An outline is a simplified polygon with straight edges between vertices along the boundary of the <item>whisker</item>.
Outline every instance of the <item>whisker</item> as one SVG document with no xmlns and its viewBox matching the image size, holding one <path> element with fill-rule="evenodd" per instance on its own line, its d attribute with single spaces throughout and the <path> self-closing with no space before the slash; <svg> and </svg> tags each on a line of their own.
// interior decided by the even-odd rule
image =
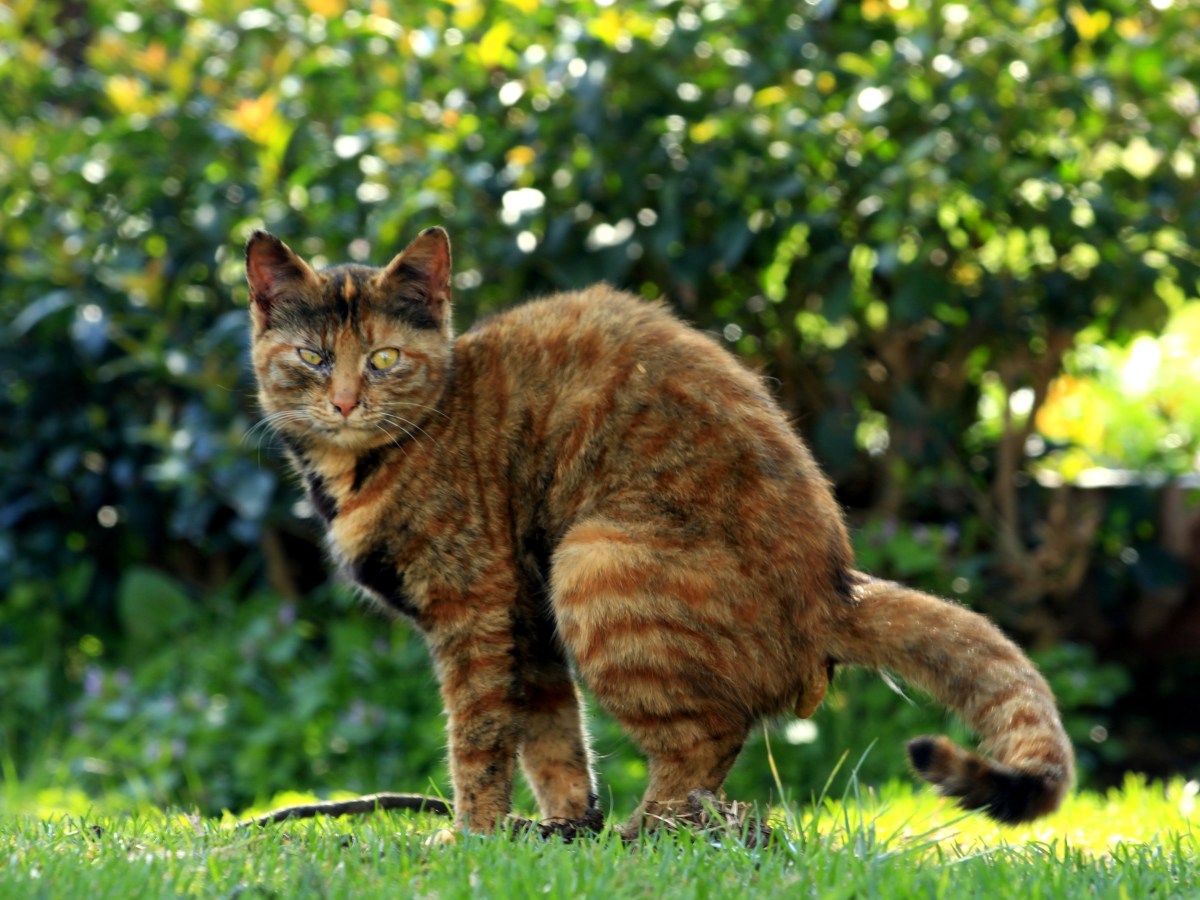
<svg viewBox="0 0 1200 900">
<path fill-rule="evenodd" d="M 428 434 L 421 426 L 416 423 L 397 415 L 386 413 L 380 413 L 381 416 L 390 422 L 399 426 L 415 441 L 416 438 L 402 426 L 406 425 L 411 426 L 431 440 L 440 448 L 440 442 L 435 438 Z"/>
<path fill-rule="evenodd" d="M 404 426 L 406 424 L 412 424 L 403 419 L 384 413 L 380 413 L 381 418 L 388 422 L 388 423 L 397 427 L 411 440 L 415 442 L 418 438 Z"/>
<path fill-rule="evenodd" d="M 290 410 L 281 410 L 267 415 L 244 432 L 241 438 L 241 442 L 244 446 L 258 431 L 258 439 L 255 448 L 261 463 L 262 443 L 269 437 L 273 439 L 278 436 L 277 425 L 286 422 L 290 423 L 294 422 L 305 423 L 310 422 L 311 418 L 307 411 L 301 408 Z M 274 442 L 268 444 L 268 450 L 274 449 Z"/>
<path fill-rule="evenodd" d="M 255 432 L 261 430 L 265 432 L 269 427 L 274 427 L 277 423 L 287 421 L 305 421 L 309 418 L 304 410 L 282 410 L 267 415 L 244 432 L 241 439 L 243 443 L 247 442 Z"/>
<path fill-rule="evenodd" d="M 440 416 L 448 421 L 450 417 L 439 409 L 433 406 L 411 402 L 397 401 L 392 401 L 390 405 L 410 407 L 424 409 L 432 412 Z"/>
<path fill-rule="evenodd" d="M 407 450 L 399 440 L 394 435 L 384 428 L 382 424 L 377 422 L 375 425 L 389 440 L 407 456 Z"/>
</svg>

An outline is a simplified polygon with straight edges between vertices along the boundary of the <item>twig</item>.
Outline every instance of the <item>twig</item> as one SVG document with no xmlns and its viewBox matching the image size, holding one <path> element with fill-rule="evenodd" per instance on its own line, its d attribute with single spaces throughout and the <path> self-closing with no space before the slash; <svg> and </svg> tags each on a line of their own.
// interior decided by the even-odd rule
<svg viewBox="0 0 1200 900">
<path fill-rule="evenodd" d="M 450 805 L 442 799 L 425 795 L 382 792 L 342 801 L 329 801 L 285 807 L 239 822 L 236 827 L 240 829 L 256 826 L 260 827 L 288 820 L 324 816 L 334 817 L 367 814 L 382 810 L 407 810 L 445 816 L 453 816 Z"/>
</svg>

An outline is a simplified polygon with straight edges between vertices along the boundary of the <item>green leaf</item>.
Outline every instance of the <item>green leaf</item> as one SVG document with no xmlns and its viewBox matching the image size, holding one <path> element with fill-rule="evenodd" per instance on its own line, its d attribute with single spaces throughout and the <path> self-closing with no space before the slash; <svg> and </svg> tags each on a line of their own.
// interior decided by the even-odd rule
<svg viewBox="0 0 1200 900">
<path fill-rule="evenodd" d="M 194 620 L 194 610 L 192 601 L 179 583 L 156 569 L 138 566 L 127 570 L 119 584 L 117 594 L 118 613 L 123 629 L 132 641 L 144 647 L 157 644 L 185 629 Z"/>
</svg>

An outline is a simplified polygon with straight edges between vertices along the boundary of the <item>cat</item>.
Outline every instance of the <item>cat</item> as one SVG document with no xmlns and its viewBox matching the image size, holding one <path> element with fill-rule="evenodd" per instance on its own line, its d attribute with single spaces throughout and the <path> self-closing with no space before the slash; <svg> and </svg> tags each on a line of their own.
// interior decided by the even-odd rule
<svg viewBox="0 0 1200 900">
<path fill-rule="evenodd" d="M 663 304 L 641 300 L 603 284 L 518 305 L 455 337 L 451 319 L 451 251 L 446 231 L 428 227 L 383 269 L 348 263 L 315 270 L 276 237 L 258 230 L 246 244 L 252 351 L 260 402 L 327 529 L 329 551 L 341 569 L 376 603 L 413 621 L 428 643 L 446 710 L 456 829 L 492 833 L 508 814 L 518 758 L 547 821 L 578 822 L 597 816 L 597 792 L 576 676 L 584 682 L 648 758 L 648 789 L 627 828 L 635 829 L 677 809 L 693 791 L 718 792 L 755 722 L 788 711 L 806 718 L 820 703 L 835 664 L 889 669 L 933 694 L 980 734 L 987 757 L 963 750 L 944 737 L 919 737 L 907 745 L 912 768 L 942 793 L 1003 822 L 1022 822 L 1055 810 L 1073 781 L 1073 754 L 1047 684 L 1024 654 L 986 618 L 950 602 L 857 572 L 843 516 L 824 475 L 760 380 L 708 337 L 679 321 Z"/>
</svg>

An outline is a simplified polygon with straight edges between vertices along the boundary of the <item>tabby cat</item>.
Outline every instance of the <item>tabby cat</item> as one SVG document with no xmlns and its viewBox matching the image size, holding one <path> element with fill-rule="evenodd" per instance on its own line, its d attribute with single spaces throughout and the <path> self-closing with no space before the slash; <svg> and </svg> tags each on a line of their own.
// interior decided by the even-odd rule
<svg viewBox="0 0 1200 900">
<path fill-rule="evenodd" d="M 889 669 L 932 693 L 980 734 L 989 759 L 960 749 L 944 737 L 914 739 L 907 748 L 915 770 L 944 794 L 1007 823 L 1028 820 L 1056 809 L 1073 780 L 1073 757 L 1048 686 L 1022 652 L 983 617 L 956 605 L 855 571 L 847 530 L 826 480 L 763 384 L 714 341 L 678 321 L 667 309 L 601 285 L 520 305 L 454 337 L 451 320 L 451 258 L 447 233 L 427 228 L 384 269 L 349 264 L 314 270 L 273 235 L 256 231 L 246 248 L 255 371 L 261 403 L 325 525 L 332 558 L 371 599 L 413 621 L 429 644 L 447 713 L 456 828 L 491 833 L 509 812 L 515 762 L 519 759 L 546 820 L 595 819 L 597 798 L 576 674 L 630 735 L 648 759 L 649 785 L 630 828 L 677 808 L 693 790 L 718 791 L 756 721 L 786 712 L 808 717 L 820 703 L 835 663 Z"/>
</svg>

